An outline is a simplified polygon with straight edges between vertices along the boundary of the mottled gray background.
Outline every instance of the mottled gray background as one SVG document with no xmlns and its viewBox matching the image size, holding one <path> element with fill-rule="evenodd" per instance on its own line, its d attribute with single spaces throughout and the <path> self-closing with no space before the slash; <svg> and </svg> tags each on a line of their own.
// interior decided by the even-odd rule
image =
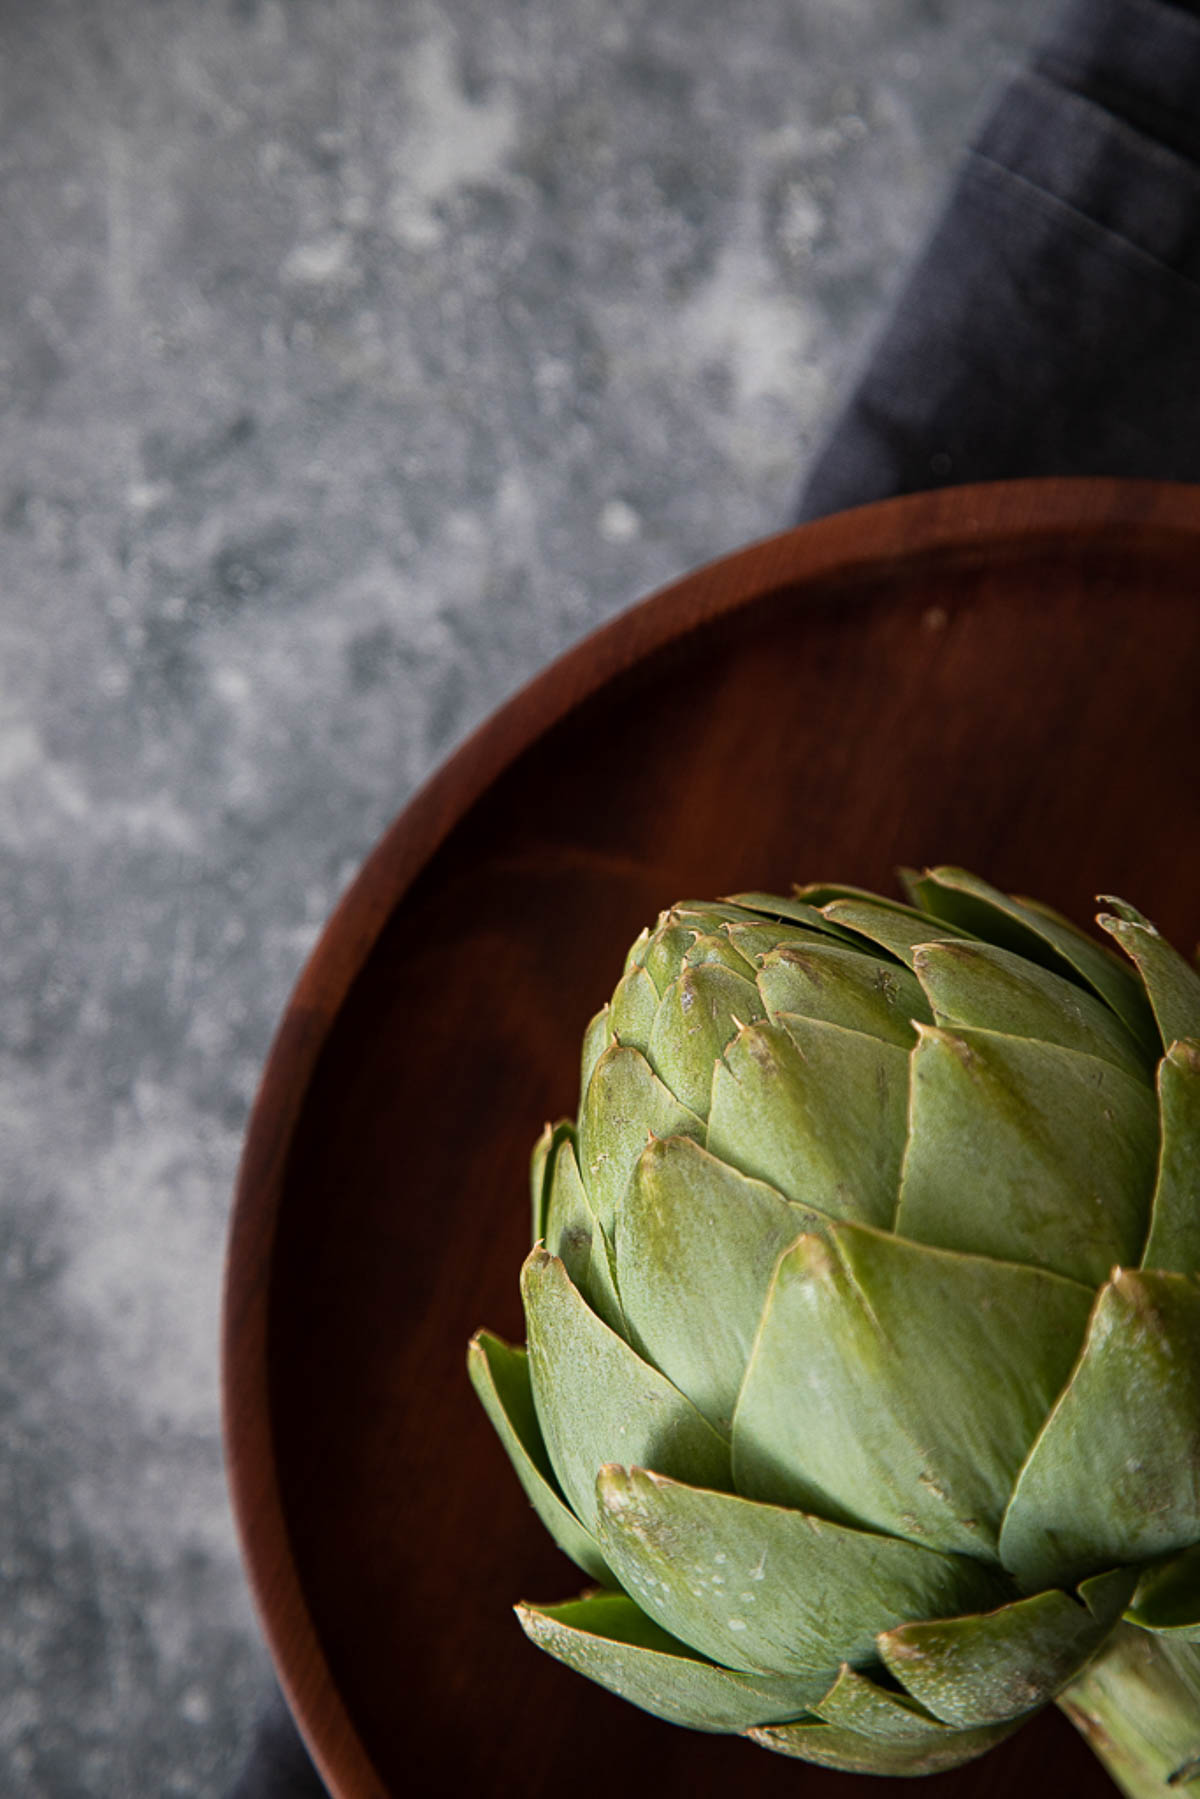
<svg viewBox="0 0 1200 1799">
<path fill-rule="evenodd" d="M 274 1023 L 332 901 L 391 816 L 458 738 L 560 649 L 662 580 L 785 523 L 802 474 L 984 102 L 1041 19 L 1041 0 L 230 0 L 7 0 L 0 8 L 0 914 L 3 918 L 0 1317 L 0 1792 L 17 1796 L 219 1795 L 235 1770 L 268 1677 L 225 1502 L 218 1429 L 217 1325 L 223 1242 L 240 1137 Z"/>
</svg>

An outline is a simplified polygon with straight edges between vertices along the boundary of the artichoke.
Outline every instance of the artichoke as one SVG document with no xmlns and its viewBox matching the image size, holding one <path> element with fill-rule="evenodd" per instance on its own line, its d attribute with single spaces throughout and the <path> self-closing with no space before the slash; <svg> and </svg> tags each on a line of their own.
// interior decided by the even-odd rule
<svg viewBox="0 0 1200 1799">
<path fill-rule="evenodd" d="M 978 1755 L 1056 1699 L 1135 1799 L 1178 1791 L 1200 1765 L 1200 975 L 1130 906 L 1112 899 L 1098 920 L 1114 950 L 1034 901 L 1012 899 L 962 870 L 906 877 L 911 906 L 842 886 L 676 905 L 634 944 L 612 999 L 585 1033 L 579 1120 L 547 1128 L 533 1155 L 533 1248 L 521 1271 L 528 1349 L 479 1332 L 468 1355 L 474 1386 L 541 1521 L 595 1585 L 567 1603 L 517 1607 L 528 1636 L 550 1654 L 659 1717 L 839 1769 L 903 1775 L 945 1769 Z"/>
</svg>

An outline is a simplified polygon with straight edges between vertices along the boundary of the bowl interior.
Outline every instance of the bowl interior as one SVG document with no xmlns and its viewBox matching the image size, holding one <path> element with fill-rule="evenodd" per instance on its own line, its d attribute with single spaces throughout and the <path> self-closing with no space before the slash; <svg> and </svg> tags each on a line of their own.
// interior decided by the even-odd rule
<svg viewBox="0 0 1200 1799">
<path fill-rule="evenodd" d="M 1196 777 L 1200 648 L 1195 509 L 1180 492 L 1068 486 L 872 508 L 814 575 L 810 549 L 773 553 L 751 598 L 724 612 L 718 605 L 592 692 L 496 773 L 402 890 L 376 861 L 374 915 L 386 919 L 351 984 L 315 1008 L 322 1045 L 296 1103 L 270 1193 L 240 1196 L 269 1215 L 263 1453 L 287 1541 L 249 1555 L 283 1678 L 336 1792 L 602 1793 L 623 1782 L 634 1792 L 876 1794 L 879 1783 L 789 1763 L 733 1740 L 687 1734 L 646 1717 L 555 1665 L 525 1643 L 509 1610 L 513 1600 L 567 1598 L 585 1582 L 545 1539 L 465 1381 L 465 1342 L 479 1324 L 523 1338 L 516 1274 L 528 1242 L 527 1155 L 543 1120 L 575 1111 L 580 1035 L 616 980 L 628 941 L 668 901 L 823 877 L 894 891 L 896 865 L 954 861 L 1088 921 L 1095 892 L 1123 893 L 1187 947 L 1200 920 L 1200 782 Z M 1075 1735 L 1051 1712 L 983 1762 L 921 1784 L 926 1794 L 1112 1790 Z M 313 1627 L 302 1656 L 278 1595 L 285 1586 Z M 234 1472 L 242 1524 L 256 1500 Z"/>
</svg>

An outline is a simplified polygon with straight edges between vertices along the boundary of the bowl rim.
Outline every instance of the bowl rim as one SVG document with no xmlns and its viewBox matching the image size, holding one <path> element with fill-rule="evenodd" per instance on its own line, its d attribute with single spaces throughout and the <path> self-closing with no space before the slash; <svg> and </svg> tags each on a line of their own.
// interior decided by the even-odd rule
<svg viewBox="0 0 1200 1799">
<path fill-rule="evenodd" d="M 326 1787 L 342 1799 L 387 1793 L 326 1659 L 292 1551 L 274 1455 L 268 1362 L 270 1285 L 275 1239 L 292 1141 L 319 1057 L 338 1011 L 397 904 L 461 820 L 523 752 L 579 705 L 644 659 L 694 631 L 784 590 L 850 584 L 869 573 L 924 559 L 1025 552 L 1073 534 L 1128 539 L 1130 532 L 1200 539 L 1200 485 L 1088 477 L 1037 479 L 954 487 L 878 501 L 776 534 L 698 567 L 614 616 L 553 660 L 476 728 L 413 794 L 373 847 L 333 910 L 298 978 L 276 1030 L 248 1119 L 227 1236 L 221 1321 L 221 1409 L 226 1472 L 242 1561 L 279 1684 Z"/>
</svg>

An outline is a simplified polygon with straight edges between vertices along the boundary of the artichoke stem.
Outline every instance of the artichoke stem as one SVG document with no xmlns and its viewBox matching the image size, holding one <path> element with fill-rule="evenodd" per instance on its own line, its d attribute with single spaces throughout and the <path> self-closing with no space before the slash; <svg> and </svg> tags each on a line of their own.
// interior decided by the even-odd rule
<svg viewBox="0 0 1200 1799">
<path fill-rule="evenodd" d="M 1186 1643 L 1121 1624 L 1082 1674 L 1059 1696 L 1058 1705 L 1085 1738 L 1127 1799 L 1185 1799 L 1188 1793 L 1200 1794 L 1200 1643 Z"/>
</svg>

